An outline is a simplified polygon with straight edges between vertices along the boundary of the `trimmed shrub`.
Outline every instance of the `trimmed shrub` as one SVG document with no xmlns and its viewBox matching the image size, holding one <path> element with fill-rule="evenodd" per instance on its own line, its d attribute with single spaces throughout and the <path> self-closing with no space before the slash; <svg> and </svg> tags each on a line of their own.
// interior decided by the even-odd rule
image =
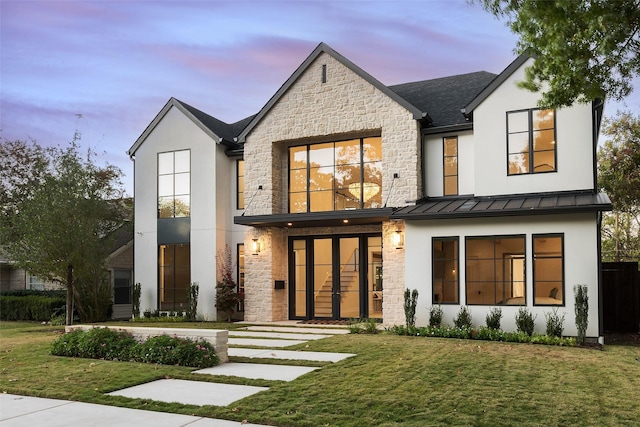
<svg viewBox="0 0 640 427">
<path fill-rule="evenodd" d="M 140 316 L 141 289 L 141 284 L 139 283 L 135 283 L 132 288 L 132 314 L 134 319 L 139 318 Z"/>
<path fill-rule="evenodd" d="M 524 343 L 541 344 L 563 346 L 575 346 L 576 342 L 575 338 L 567 338 L 551 337 L 544 335 L 535 335 L 530 336 L 523 332 L 506 332 L 499 330 L 487 328 L 472 329 L 452 327 L 412 327 L 408 328 L 404 326 L 393 326 L 387 329 L 387 332 L 397 335 L 447 338 L 465 339 Z"/>
<path fill-rule="evenodd" d="M 202 340 L 194 341 L 187 338 L 181 338 L 164 335 L 149 338 L 141 344 L 128 333 L 107 328 L 93 328 L 87 331 L 77 330 L 59 337 L 52 345 L 51 354 L 61 356 L 126 361 L 133 361 L 203 368 L 217 365 L 219 360 L 212 345 L 206 341 Z"/>
<path fill-rule="evenodd" d="M 162 335 L 155 337 L 150 337 L 143 343 L 136 347 L 133 359 L 140 362 L 151 363 L 156 363 L 168 365 L 178 365 L 192 367 L 202 368 L 214 366 L 218 364 L 219 360 L 211 344 L 204 340 L 194 341 L 187 338 L 181 338 L 173 336 Z"/>
<path fill-rule="evenodd" d="M 499 330 L 502 316 L 502 311 L 500 307 L 493 307 L 486 316 L 486 324 L 487 328 L 495 330 Z"/>
<path fill-rule="evenodd" d="M 117 331 L 107 328 L 92 328 L 87 331 L 77 330 L 62 336 L 53 343 L 51 352 L 53 355 L 99 359 L 112 360 L 129 360 L 131 350 L 137 345 L 137 341 L 129 334 L 123 331 Z"/>
<path fill-rule="evenodd" d="M 367 319 L 355 319 L 350 322 L 348 326 L 348 329 L 351 334 L 376 334 L 380 332 L 377 327 L 378 323 L 375 318 L 369 318 Z"/>
<path fill-rule="evenodd" d="M 415 326 L 415 316 L 418 296 L 418 292 L 415 288 L 412 292 L 407 288 L 404 293 L 404 307 L 405 319 L 407 327 Z"/>
<path fill-rule="evenodd" d="M 443 311 L 439 304 L 438 306 L 431 306 L 429 310 L 429 326 L 434 327 L 438 327 L 442 325 L 443 313 Z"/>
<path fill-rule="evenodd" d="M 472 316 L 470 311 L 467 306 L 462 306 L 459 311 L 457 316 L 454 320 L 454 324 L 457 328 L 462 329 L 470 329 L 473 327 L 472 320 Z"/>
<path fill-rule="evenodd" d="M 575 321 L 577 329 L 577 340 L 579 344 L 584 345 L 588 323 L 588 314 L 589 308 L 587 286 L 585 285 L 574 285 L 575 301 Z"/>
<path fill-rule="evenodd" d="M 551 312 L 546 312 L 544 313 L 546 320 L 546 335 L 551 337 L 553 336 L 558 337 L 562 337 L 563 330 L 563 326 L 565 315 L 559 316 L 557 312 L 559 308 L 555 307 Z"/>
<path fill-rule="evenodd" d="M 528 335 L 532 337 L 535 326 L 535 318 L 538 316 L 533 316 L 531 312 L 525 307 L 521 307 L 516 314 L 515 318 L 517 330 L 518 332 L 522 332 Z"/>
<path fill-rule="evenodd" d="M 39 321 L 49 321 L 55 312 L 65 307 L 66 301 L 66 296 L 59 297 L 54 293 L 52 297 L 45 294 L 26 293 L 21 296 L 4 294 L 0 295 L 0 320 L 16 320 Z"/>
</svg>

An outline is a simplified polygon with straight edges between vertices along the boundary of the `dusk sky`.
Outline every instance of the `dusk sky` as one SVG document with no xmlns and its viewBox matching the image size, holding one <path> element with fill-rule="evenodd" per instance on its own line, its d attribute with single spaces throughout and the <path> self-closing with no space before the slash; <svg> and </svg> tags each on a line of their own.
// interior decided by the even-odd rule
<svg viewBox="0 0 640 427">
<path fill-rule="evenodd" d="M 326 43 L 386 85 L 422 80 L 483 70 L 499 74 L 515 57 L 513 50 L 517 39 L 504 24 L 479 7 L 460 0 L 368 1 L 114 1 L 0 1 L 0 137 L 6 139 L 35 139 L 40 145 L 66 145 L 78 129 L 83 147 L 90 146 L 100 154 L 100 163 L 108 162 L 119 166 L 125 174 L 125 189 L 132 196 L 133 164 L 125 153 L 170 98 L 175 97 L 225 122 L 232 123 L 258 112 L 261 108 L 320 42 Z M 623 103 L 608 104 L 605 113 L 610 116 L 618 109 L 640 112 L 640 94 L 637 90 Z"/>
</svg>

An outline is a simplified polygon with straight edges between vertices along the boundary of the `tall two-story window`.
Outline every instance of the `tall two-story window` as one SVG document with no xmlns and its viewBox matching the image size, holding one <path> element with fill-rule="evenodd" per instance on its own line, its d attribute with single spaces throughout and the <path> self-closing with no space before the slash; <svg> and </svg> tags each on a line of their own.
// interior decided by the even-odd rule
<svg viewBox="0 0 640 427">
<path fill-rule="evenodd" d="M 550 235 L 533 235 L 533 242 L 534 305 L 562 305 L 564 302 L 563 298 L 564 282 L 563 255 L 564 251 L 562 234 L 552 234 Z"/>
<path fill-rule="evenodd" d="M 508 175 L 514 175 L 553 172 L 557 170 L 556 157 L 555 111 L 551 109 L 530 109 L 526 110 L 507 112 Z"/>
<path fill-rule="evenodd" d="M 374 208 L 382 207 L 382 146 L 380 137 L 369 137 L 341 141 L 289 147 L 289 213 L 295 213 Z"/>
<path fill-rule="evenodd" d="M 443 166 L 444 194 L 445 196 L 454 195 L 458 195 L 458 138 L 454 136 L 455 137 L 447 137 L 443 138 L 443 146 L 444 162 Z"/>
<path fill-rule="evenodd" d="M 237 209 L 244 209 L 245 207 L 244 193 L 245 183 L 244 175 L 245 165 L 244 160 L 237 160 L 236 165 L 236 169 L 237 201 Z"/>
<path fill-rule="evenodd" d="M 172 152 L 158 153 L 158 218 L 165 218 L 190 217 L 190 150 L 181 150 Z"/>
<path fill-rule="evenodd" d="M 433 299 L 434 303 L 459 303 L 459 284 L 458 280 L 459 260 L 458 237 L 448 237 L 446 238 L 433 238 L 432 245 Z"/>
</svg>

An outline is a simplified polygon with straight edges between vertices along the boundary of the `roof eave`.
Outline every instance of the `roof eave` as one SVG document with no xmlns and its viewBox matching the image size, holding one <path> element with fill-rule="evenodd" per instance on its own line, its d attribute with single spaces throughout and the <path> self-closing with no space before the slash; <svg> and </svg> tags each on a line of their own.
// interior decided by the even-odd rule
<svg viewBox="0 0 640 427">
<path fill-rule="evenodd" d="M 462 113 L 467 116 L 500 86 L 508 78 L 528 60 L 533 56 L 525 52 L 517 58 L 497 76 L 475 97 L 462 109 Z"/>
<path fill-rule="evenodd" d="M 237 146 L 237 144 L 225 140 L 206 126 L 187 109 L 184 106 L 180 101 L 173 97 L 171 97 L 161 110 L 155 117 L 128 151 L 126 152 L 132 159 L 138 149 L 168 112 L 173 107 L 179 110 L 218 144 L 223 144 L 229 146 Z"/>
</svg>

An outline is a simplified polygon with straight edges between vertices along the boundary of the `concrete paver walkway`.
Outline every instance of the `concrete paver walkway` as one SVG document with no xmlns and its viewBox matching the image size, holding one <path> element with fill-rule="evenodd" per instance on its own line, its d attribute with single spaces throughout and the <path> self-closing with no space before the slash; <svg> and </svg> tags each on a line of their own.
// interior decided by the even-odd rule
<svg viewBox="0 0 640 427">
<path fill-rule="evenodd" d="M 166 402 L 175 402 L 184 404 L 226 406 L 238 400 L 268 389 L 267 387 L 260 387 L 240 385 L 171 379 L 163 379 L 108 393 L 109 395 L 133 398 L 148 399 Z"/>
<path fill-rule="evenodd" d="M 292 381 L 300 376 L 320 368 L 312 367 L 269 364 L 247 363 L 239 363 L 229 362 L 213 367 L 192 372 L 198 374 L 234 376 L 245 378 L 286 381 Z"/>
<path fill-rule="evenodd" d="M 118 427 L 122 426 L 153 427 L 267 427 L 259 424 L 243 424 L 239 422 L 175 414 L 134 409 L 53 399 L 30 397 L 7 394 L 0 394 L 0 426 L 5 427 L 33 427 L 37 426 L 58 427 Z"/>
<path fill-rule="evenodd" d="M 326 335 L 311 333 L 290 333 L 268 332 L 255 331 L 249 330 L 245 331 L 237 330 L 229 330 L 229 337 L 240 337 L 244 338 L 248 337 L 269 338 L 283 339 L 292 340 L 317 340 L 330 337 L 334 334 L 324 334 Z"/>
<path fill-rule="evenodd" d="M 279 348 L 292 346 L 298 344 L 302 344 L 306 342 L 306 340 L 280 339 L 271 339 L 241 338 L 230 337 L 228 340 L 228 345 L 234 345 L 251 346 L 273 348 Z"/>
<path fill-rule="evenodd" d="M 303 360 L 314 361 L 333 362 L 335 363 L 350 357 L 355 356 L 355 354 L 343 353 L 318 352 L 306 351 L 294 351 L 286 350 L 264 349 L 236 348 L 229 348 L 228 351 L 229 356 L 234 356 L 252 358 L 279 359 L 288 360 Z"/>
</svg>

